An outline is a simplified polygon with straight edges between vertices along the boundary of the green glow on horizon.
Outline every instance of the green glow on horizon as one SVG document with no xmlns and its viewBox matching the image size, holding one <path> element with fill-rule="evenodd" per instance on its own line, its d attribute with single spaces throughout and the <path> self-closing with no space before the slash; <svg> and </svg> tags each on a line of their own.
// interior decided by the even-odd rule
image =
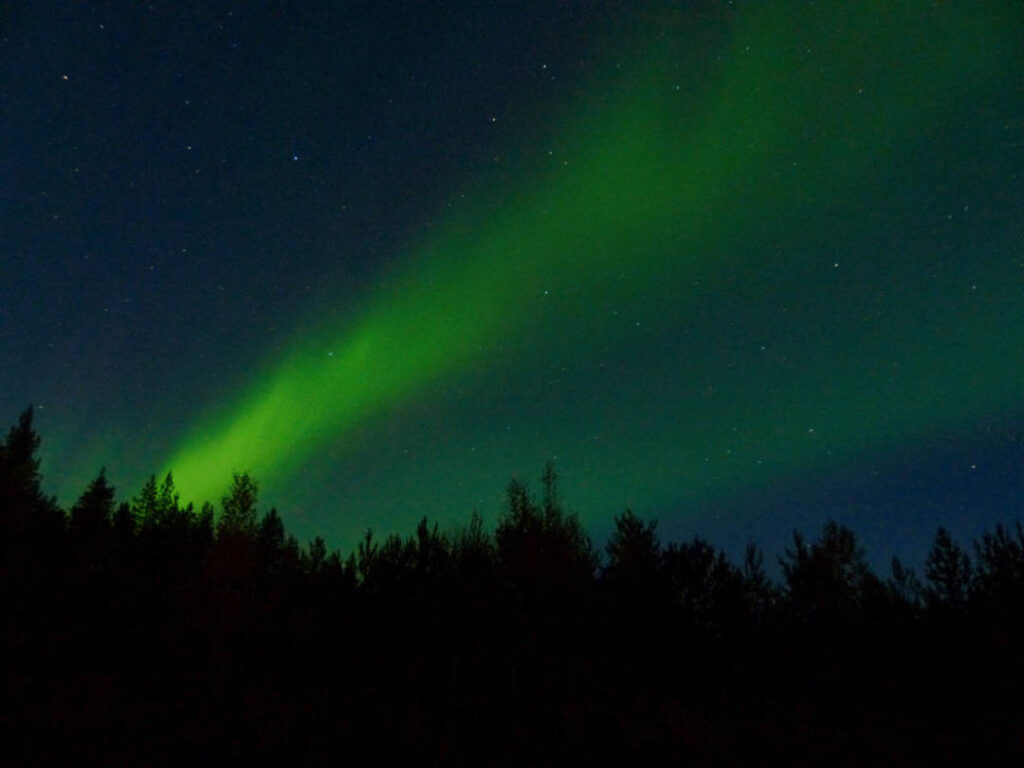
<svg viewBox="0 0 1024 768">
<path fill-rule="evenodd" d="M 608 104 L 598 96 L 566 120 L 567 153 L 554 159 L 551 171 L 511 191 L 501 210 L 463 214 L 408 252 L 413 256 L 386 289 L 336 326 L 300 338 L 227 408 L 196 427 L 166 462 L 187 499 L 217 499 L 235 470 L 249 470 L 267 486 L 282 481 L 324 443 L 351 439 L 375 418 L 410 405 L 427 388 L 490 362 L 496 347 L 524 362 L 542 316 L 591 317 L 597 336 L 605 329 L 593 307 L 619 302 L 685 301 L 693 274 L 713 274 L 747 238 L 782 234 L 791 221 L 814 210 L 821 197 L 856 193 L 879 178 L 892 155 L 913 142 L 916 131 L 969 97 L 992 60 L 1014 47 L 978 9 L 885 2 L 807 4 L 795 2 L 762 4 L 741 13 L 723 50 L 722 65 L 694 84 L 674 70 L 671 38 L 655 39 L 639 71 L 610 84 Z M 852 445 L 919 431 L 937 415 L 962 358 L 938 370 L 935 391 L 854 392 L 860 400 L 833 423 L 838 439 Z M 749 417 L 749 430 L 773 434 L 807 421 L 797 395 L 811 383 L 780 374 L 773 386 L 791 397 L 773 409 L 757 410 L 758 392 L 743 390 L 746 399 L 722 408 L 734 419 Z M 1001 367 L 977 373 L 986 408 L 1014 397 L 1016 380 Z M 825 359 L 818 364 L 826 387 L 837 387 L 842 368 Z M 913 402 L 902 421 L 887 420 L 904 402 Z M 818 51 L 822 29 L 832 30 L 827 52 Z M 559 300 L 554 310 L 545 305 L 545 290 Z M 804 455 L 796 449 L 791 460 L 802 465 Z M 857 342 L 847 330 L 842 343 Z"/>
</svg>

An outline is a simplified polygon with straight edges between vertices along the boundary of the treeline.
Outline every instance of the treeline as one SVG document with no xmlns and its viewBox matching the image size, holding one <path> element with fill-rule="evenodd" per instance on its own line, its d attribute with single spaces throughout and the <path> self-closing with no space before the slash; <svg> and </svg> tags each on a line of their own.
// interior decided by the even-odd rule
<svg viewBox="0 0 1024 768">
<path fill-rule="evenodd" d="M 697 765 L 773 764 L 900 765 L 1018 764 L 1024 751 L 1024 529 L 999 527 L 965 549 L 939 528 L 921 576 L 895 560 L 885 577 L 872 573 L 851 529 L 829 522 L 812 542 L 797 533 L 780 559 L 781 583 L 767 577 L 763 553 L 752 543 L 739 564 L 704 539 L 662 545 L 655 524 L 625 511 L 602 553 L 560 501 L 554 469 L 545 467 L 537 497 L 521 481 L 508 484 L 506 508 L 491 532 L 475 512 L 464 527 L 444 532 L 424 519 L 411 536 L 365 537 L 351 554 L 330 553 L 320 537 L 301 547 L 274 510 L 259 513 L 257 483 L 245 473 L 234 477 L 218 508 L 182 506 L 171 476 L 150 479 L 138 496 L 120 503 L 102 471 L 67 511 L 42 493 L 32 410 L 26 410 L 0 446 L 0 579 L 3 594 L 0 684 L 5 763 L 161 765 L 206 762 L 310 765 L 401 761 L 432 765 L 551 765 L 678 760 Z"/>
</svg>

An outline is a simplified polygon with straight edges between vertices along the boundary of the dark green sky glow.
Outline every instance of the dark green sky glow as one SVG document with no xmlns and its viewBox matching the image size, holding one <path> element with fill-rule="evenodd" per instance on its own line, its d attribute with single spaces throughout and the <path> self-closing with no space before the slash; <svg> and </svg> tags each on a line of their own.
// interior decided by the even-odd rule
<svg viewBox="0 0 1024 768">
<path fill-rule="evenodd" d="M 810 470 L 829 456 L 887 447 L 908 437 L 961 426 L 979 415 L 1015 404 L 1024 383 L 1024 323 L 1006 329 L 1008 295 L 998 295 L 1014 259 L 972 265 L 957 289 L 907 285 L 929 277 L 919 267 L 956 258 L 927 241 L 868 245 L 794 228 L 837 227 L 824 203 L 895 181 L 892 163 L 927 148 L 920 135 L 937 116 L 947 120 L 979 86 L 979 77 L 1008 53 L 1005 31 L 982 21 L 971 23 L 951 8 L 886 13 L 868 2 L 837 16 L 780 6 L 741 18 L 709 82 L 682 82 L 669 49 L 639 57 L 652 73 L 609 85 L 610 104 L 586 109 L 587 119 L 569 127 L 565 162 L 533 187 L 527 182 L 496 215 L 465 216 L 416 249 L 410 266 L 360 313 L 294 348 L 239 395 L 237 403 L 196 431 L 167 462 L 188 494 L 214 499 L 232 470 L 249 469 L 275 490 L 327 443 L 340 459 L 362 452 L 382 424 L 426 405 L 459 411 L 487 399 L 462 393 L 450 407 L 438 401 L 437 388 L 479 369 L 546 373 L 544 362 L 563 361 L 577 370 L 602 351 L 609 359 L 589 374 L 604 379 L 586 398 L 593 406 L 568 421 L 514 418 L 525 445 L 494 435 L 493 452 L 543 456 L 544 443 L 570 457 L 587 420 L 596 435 L 635 430 L 649 413 L 643 444 L 624 434 L 609 446 L 626 439 L 649 488 L 668 483 L 698 497 L 765 480 L 772 473 Z M 662 358 L 643 367 L 644 381 L 620 382 L 606 372 L 624 345 L 657 348 L 667 325 L 673 335 Z M 588 474 L 614 479 L 619 452 L 587 446 Z M 709 289 L 718 305 L 735 305 L 730 317 L 688 317 Z M 576 400 L 572 374 L 532 396 Z M 444 455 L 445 440 L 429 474 L 460 474 L 461 455 Z M 464 435 L 450 444 L 459 453 L 486 435 Z M 418 429 L 407 438 L 422 453 L 433 450 Z M 763 281 L 757 286 L 718 277 L 721 272 Z M 792 323 L 771 316 L 798 314 Z M 836 28 L 822 41 L 821 26 Z M 691 327 L 680 341 L 678 324 Z"/>
<path fill-rule="evenodd" d="M 187 499 L 218 499 L 232 471 L 249 470 L 261 481 L 266 503 L 278 503 L 301 533 L 322 533 L 346 547 L 367 527 L 408 529 L 424 513 L 454 523 L 474 507 L 493 515 L 509 473 L 533 477 L 546 457 L 556 455 L 569 505 L 597 530 L 625 506 L 667 520 L 698 522 L 778 483 L 799 482 L 872 459 L 930 450 L 993 420 L 1019 424 L 1024 388 L 1024 243 L 1021 239 L 1020 120 L 1022 12 L 1013 3 L 751 3 L 702 27 L 680 14 L 648 13 L 627 45 L 598 34 L 588 44 L 596 67 L 562 104 L 540 103 L 522 137 L 507 131 L 493 171 L 471 181 L 475 190 L 460 208 L 427 207 L 388 267 L 375 267 L 364 287 L 342 291 L 326 316 L 321 302 L 288 336 L 277 331 L 246 376 L 229 375 L 208 405 L 174 412 L 185 421 L 125 471 L 172 470 Z M 75 468 L 110 464 L 111 444 L 83 447 L 66 432 L 55 435 L 57 456 Z M 703 31 L 699 60 L 693 52 L 695 28 Z M 331 247 L 339 254 L 355 247 L 341 240 Z"/>
</svg>

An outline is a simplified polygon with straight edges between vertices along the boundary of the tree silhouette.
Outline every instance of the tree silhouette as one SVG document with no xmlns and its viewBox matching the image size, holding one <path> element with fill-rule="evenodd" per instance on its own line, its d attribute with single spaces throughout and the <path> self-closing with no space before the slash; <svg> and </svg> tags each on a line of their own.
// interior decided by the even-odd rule
<svg viewBox="0 0 1024 768">
<path fill-rule="evenodd" d="M 193 533 L 196 549 L 203 549 L 213 541 L 214 533 L 214 521 L 215 515 L 213 505 L 206 500 L 203 504 L 193 526 Z"/>
<path fill-rule="evenodd" d="M 985 533 L 980 542 L 975 542 L 976 564 L 972 586 L 972 596 L 987 624 L 993 640 L 997 646 L 1007 650 L 1018 646 L 1024 641 L 1024 616 L 1020 610 L 1024 602 L 1024 528 L 1018 520 L 1012 534 L 1001 524 L 997 525 L 994 533 Z M 1024 658 L 1015 653 L 1009 663 L 1024 668 Z"/>
<path fill-rule="evenodd" d="M 104 467 L 71 508 L 69 519 L 69 534 L 75 539 L 81 542 L 95 542 L 105 537 L 111 525 L 114 510 L 115 496 L 115 488 L 107 483 Z"/>
<path fill-rule="evenodd" d="M 17 424 L 11 427 L 0 451 L 0 523 L 9 535 L 28 533 L 38 540 L 51 538 L 59 533 L 59 529 L 63 526 L 63 514 L 57 506 L 55 499 L 44 496 L 41 487 L 40 461 L 36 455 L 42 441 L 34 428 L 34 409 L 29 405 L 20 414 Z"/>
<path fill-rule="evenodd" d="M 379 546 L 374 540 L 372 529 L 367 528 L 363 538 L 357 546 L 356 557 L 356 570 L 359 578 L 363 584 L 372 583 L 374 574 Z"/>
<path fill-rule="evenodd" d="M 562 515 L 561 495 L 558 486 L 558 481 L 553 460 L 547 459 L 541 476 L 542 498 L 542 512 L 545 523 L 549 528 L 556 526 L 560 520 Z"/>
<path fill-rule="evenodd" d="M 4 758 L 14 764 L 180 764 L 201 751 L 227 762 L 333 764 L 342 753 L 352 762 L 507 765 L 644 760 L 716 765 L 762 763 L 766 754 L 794 764 L 970 764 L 989 757 L 1002 764 L 1021 764 L 1019 702 L 1024 686 L 1024 527 L 1000 525 L 974 543 L 971 560 L 943 528 L 938 531 L 921 580 L 897 559 L 884 583 L 872 574 L 852 531 L 831 521 L 810 544 L 798 532 L 782 557 L 783 588 L 766 573 L 763 553 L 751 542 L 738 565 L 701 537 L 662 545 L 656 526 L 628 510 L 615 518 L 602 569 L 579 518 L 565 511 L 553 465 L 545 464 L 537 499 L 525 483 L 513 479 L 493 530 L 475 510 L 465 524 L 447 532 L 423 516 L 413 530 L 376 538 L 370 530 L 345 560 L 320 536 L 300 548 L 275 507 L 258 517 L 258 485 L 247 473 L 233 476 L 216 523 L 214 506 L 182 507 L 171 475 L 150 477 L 132 500 L 119 503 L 103 469 L 65 513 L 40 490 L 37 438 L 29 411 L 0 443 L 0 584 L 0 700 L 20 703 L 4 711 Z"/>
<path fill-rule="evenodd" d="M 461 582 L 465 583 L 482 582 L 493 577 L 496 554 L 494 544 L 484 527 L 483 519 L 475 509 L 471 514 L 468 524 L 455 533 L 452 549 L 455 565 Z"/>
<path fill-rule="evenodd" d="M 322 537 L 316 536 L 310 542 L 306 550 L 302 555 L 302 567 L 306 573 L 315 575 L 320 573 L 326 568 L 328 560 L 328 549 L 325 542 Z"/>
<path fill-rule="evenodd" d="M 908 621 L 916 617 L 922 608 L 924 599 L 924 588 L 914 571 L 903 565 L 899 558 L 893 557 L 891 561 L 891 574 L 885 584 L 891 609 L 899 613 L 901 620 Z"/>
<path fill-rule="evenodd" d="M 257 517 L 258 483 L 247 473 L 234 473 L 231 486 L 222 499 L 221 508 L 221 515 L 217 523 L 217 537 L 236 536 L 251 538 L 256 534 Z"/>
<path fill-rule="evenodd" d="M 120 551 L 126 551 L 133 546 L 136 529 L 135 518 L 131 511 L 131 506 L 126 502 L 121 502 L 112 516 L 111 523 L 113 540 L 115 548 Z"/>
<path fill-rule="evenodd" d="M 656 532 L 657 522 L 651 521 L 646 523 L 634 515 L 630 509 L 623 514 L 614 518 L 615 528 L 605 548 L 608 559 L 603 571 L 606 580 L 630 590 L 635 586 L 650 586 L 657 576 L 661 563 L 661 544 Z"/>
<path fill-rule="evenodd" d="M 414 562 L 413 567 L 418 582 L 422 588 L 437 588 L 444 584 L 452 575 L 453 563 L 450 543 L 447 536 L 439 531 L 436 521 L 432 527 L 424 516 L 417 526 L 415 534 Z"/>
<path fill-rule="evenodd" d="M 983 595 L 1000 598 L 1012 603 L 1012 596 L 1019 595 L 1024 587 L 1024 529 L 1018 521 L 1011 535 L 1003 525 L 997 523 L 994 534 L 986 533 L 975 546 L 976 556 L 976 589 Z M 963 582 L 970 577 L 968 562 L 958 575 Z M 968 560 L 964 554 L 963 561 Z"/>
<path fill-rule="evenodd" d="M 930 608 L 959 613 L 965 607 L 970 588 L 971 570 L 969 558 L 955 542 L 945 528 L 938 527 L 932 548 L 927 557 L 925 566 L 926 586 L 924 590 L 925 600 Z"/>
<path fill-rule="evenodd" d="M 669 583 L 674 604 L 684 627 L 712 636 L 720 636 L 735 622 L 737 611 L 742 610 L 743 586 L 741 573 L 729 563 L 725 555 L 700 537 L 695 537 L 692 542 L 679 544 L 673 543 L 666 548 L 663 555 L 664 570 Z"/>
<path fill-rule="evenodd" d="M 40 462 L 36 455 L 42 441 L 33 427 L 33 410 L 31 406 L 25 409 L 0 446 L 0 580 L 7 605 L 0 604 L 5 619 L 16 625 L 22 620 L 17 617 L 37 611 L 56 610 L 64 592 L 61 580 L 61 564 L 65 556 L 66 536 L 64 511 L 56 504 L 56 498 L 44 496 L 41 486 Z"/>
<path fill-rule="evenodd" d="M 795 619 L 805 625 L 811 624 L 824 628 L 847 622 L 857 616 L 868 583 L 875 579 L 867 565 L 862 551 L 857 544 L 855 535 L 850 529 L 830 520 L 824 527 L 820 538 L 809 547 L 799 533 L 793 533 L 794 547 L 786 550 L 780 562 L 785 579 L 789 604 Z"/>
<path fill-rule="evenodd" d="M 156 477 L 151 474 L 147 479 L 140 491 L 131 500 L 131 510 L 137 529 L 144 529 L 156 524 L 159 516 L 158 489 Z"/>
<path fill-rule="evenodd" d="M 515 478 L 509 482 L 506 494 L 506 512 L 499 520 L 495 533 L 498 559 L 503 565 L 506 574 L 527 599 L 534 600 L 544 596 L 554 598 L 559 594 L 576 593 L 592 580 L 598 561 L 593 545 L 574 514 L 564 514 L 558 500 L 557 479 L 550 461 L 545 468 L 543 479 L 544 489 L 543 506 L 538 506 L 531 497 L 528 486 Z"/>
<path fill-rule="evenodd" d="M 158 490 L 156 500 L 156 522 L 163 523 L 170 521 L 172 525 L 180 525 L 183 511 L 179 503 L 180 497 L 175 486 L 172 473 L 168 472 L 162 481 Z M 189 511 L 185 518 L 191 517 L 191 509 Z"/>
<path fill-rule="evenodd" d="M 271 508 L 260 521 L 257 533 L 258 542 L 269 551 L 275 552 L 284 546 L 285 538 L 285 530 L 283 522 L 276 508 Z"/>
<path fill-rule="evenodd" d="M 11 511 L 15 504 L 22 505 L 38 504 L 43 499 L 40 487 L 41 477 L 39 470 L 39 460 L 35 455 L 42 441 L 33 428 L 33 410 L 30 405 L 21 414 L 16 425 L 11 427 L 0 451 L 0 469 L 2 473 L 5 508 Z"/>
</svg>

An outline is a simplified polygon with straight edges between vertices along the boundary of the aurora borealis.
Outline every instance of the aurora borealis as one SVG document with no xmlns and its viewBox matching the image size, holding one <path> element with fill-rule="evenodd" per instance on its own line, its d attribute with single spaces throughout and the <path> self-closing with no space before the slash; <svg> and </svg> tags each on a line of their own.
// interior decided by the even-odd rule
<svg viewBox="0 0 1024 768">
<path fill-rule="evenodd" d="M 34 80 L 6 87 L 23 111 L 6 132 L 3 226 L 8 232 L 3 349 L 14 373 L 1 392 L 11 417 L 25 401 L 39 402 L 46 477 L 68 478 L 54 493 L 71 497 L 102 464 L 123 492 L 154 471 L 171 471 L 188 499 L 216 499 L 236 470 L 250 470 L 292 527 L 348 547 L 364 529 L 407 529 L 424 514 L 454 523 L 474 509 L 493 516 L 509 474 L 531 477 L 555 455 L 566 499 L 596 534 L 627 505 L 673 529 L 740 541 L 752 530 L 783 538 L 793 527 L 839 513 L 867 532 L 872 550 L 916 552 L 937 523 L 963 531 L 1020 513 L 1024 372 L 1024 87 L 1024 11 L 1015 3 L 636 4 L 628 10 L 579 6 L 548 19 L 542 6 L 474 15 L 454 4 L 437 32 L 413 11 L 380 10 L 366 18 L 299 9 L 191 10 L 71 13 L 66 31 L 5 54 L 5 82 L 40 59 L 49 61 L 42 96 L 30 93 Z M 352 145 L 390 108 L 408 113 L 379 130 L 386 150 Z M 6 40 L 29 40 L 42 10 L 9 19 Z M 369 36 L 398 60 L 331 41 Z M 185 31 L 179 43 L 153 48 L 161 22 Z M 81 25 L 92 42 L 121 28 L 120 43 L 66 43 Z M 52 317 L 39 318 L 38 292 L 54 297 Z M 264 82 L 246 70 L 271 51 Z M 427 89 L 386 88 L 418 78 Z M 343 99 L 316 78 L 350 89 Z M 110 105 L 127 97 L 127 121 Z M 188 70 L 198 51 L 219 51 Z"/>
</svg>

